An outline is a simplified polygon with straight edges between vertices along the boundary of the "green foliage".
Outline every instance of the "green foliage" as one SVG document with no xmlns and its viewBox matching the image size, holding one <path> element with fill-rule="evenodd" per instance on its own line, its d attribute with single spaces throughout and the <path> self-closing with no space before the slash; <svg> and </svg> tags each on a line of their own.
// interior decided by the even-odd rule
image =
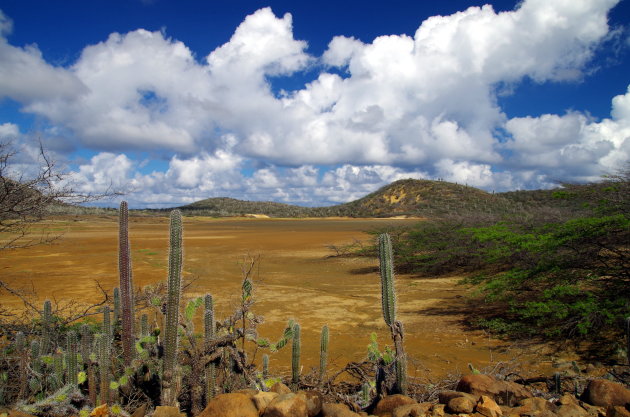
<svg viewBox="0 0 630 417">
<path fill-rule="evenodd" d="M 583 337 L 608 334 L 619 334 L 623 318 L 630 314 L 630 297 L 627 289 L 630 282 L 630 254 L 626 245 L 630 241 L 629 178 L 626 173 L 601 184 L 578 186 L 565 186 L 563 190 L 512 193 L 508 197 L 528 208 L 519 215 L 511 215 L 501 218 L 487 218 L 468 215 L 435 221 L 426 221 L 406 230 L 400 230 L 391 238 L 398 270 L 425 275 L 434 275 L 470 272 L 466 282 L 477 285 L 477 293 L 488 303 L 494 303 L 502 313 L 477 318 L 477 324 L 494 331 L 524 336 L 536 334 L 548 337 Z"/>
<path fill-rule="evenodd" d="M 384 351 L 382 353 L 379 349 L 379 347 L 376 333 L 372 332 L 370 336 L 370 342 L 367 347 L 368 351 L 368 358 L 370 361 L 377 362 L 383 360 L 384 364 L 388 365 L 394 362 L 395 354 L 389 346 L 386 346 Z"/>
</svg>

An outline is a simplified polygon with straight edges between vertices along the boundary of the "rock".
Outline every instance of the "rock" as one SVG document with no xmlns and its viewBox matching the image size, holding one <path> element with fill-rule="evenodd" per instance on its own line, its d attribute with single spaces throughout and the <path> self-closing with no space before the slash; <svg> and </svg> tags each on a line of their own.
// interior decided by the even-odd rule
<svg viewBox="0 0 630 417">
<path fill-rule="evenodd" d="M 259 392 L 261 392 L 259 390 L 252 388 L 244 388 L 246 389 L 235 390 L 237 391 L 232 391 L 232 393 L 240 393 L 245 394 L 251 397 L 252 397 L 258 393 Z"/>
<path fill-rule="evenodd" d="M 608 406 L 606 413 L 606 417 L 630 417 L 630 411 L 624 407 L 620 406 L 610 406 L 609 408 Z"/>
<path fill-rule="evenodd" d="M 146 413 L 147 405 L 148 404 L 144 403 L 139 407 L 132 413 L 131 417 L 144 417 Z"/>
<path fill-rule="evenodd" d="M 504 414 L 501 409 L 494 400 L 484 395 L 482 395 L 477 403 L 475 407 L 475 411 L 480 414 L 486 417 L 500 417 Z"/>
<path fill-rule="evenodd" d="M 457 391 L 465 392 L 475 395 L 485 395 L 494 400 L 497 404 L 513 406 L 523 399 L 532 397 L 531 392 L 523 386 L 513 382 L 503 381 L 499 381 L 487 375 L 482 374 L 466 375 L 460 380 L 457 386 Z"/>
<path fill-rule="evenodd" d="M 252 399 L 249 395 L 241 393 L 229 393 L 225 394 L 221 394 L 212 399 L 207 406 L 197 417 L 259 417 L 259 412 Z"/>
<path fill-rule="evenodd" d="M 475 407 L 476 402 L 470 399 L 463 396 L 459 396 L 453 398 L 449 400 L 445 408 L 447 412 L 455 414 L 469 414 L 473 412 Z"/>
<path fill-rule="evenodd" d="M 186 414 L 180 411 L 179 407 L 169 406 L 157 406 L 151 417 L 186 417 Z"/>
<path fill-rule="evenodd" d="M 280 394 L 286 394 L 291 393 L 291 389 L 281 382 L 277 382 L 271 387 L 270 392 L 274 392 Z"/>
<path fill-rule="evenodd" d="M 438 399 L 440 404 L 447 404 L 452 399 L 458 397 L 462 397 L 469 398 L 475 405 L 480 397 L 468 393 L 455 391 L 449 391 L 443 391 L 438 394 Z"/>
<path fill-rule="evenodd" d="M 358 417 L 361 415 L 352 411 L 344 404 L 323 403 L 320 415 L 322 417 Z"/>
<path fill-rule="evenodd" d="M 18 410 L 11 409 L 0 407 L 0 416 L 7 417 L 36 417 L 31 414 L 26 413 Z"/>
<path fill-rule="evenodd" d="M 263 417 L 306 417 L 308 414 L 306 402 L 306 396 L 303 394 L 288 393 L 278 395 L 266 408 L 263 414 Z"/>
<path fill-rule="evenodd" d="M 279 394 L 274 392 L 267 392 L 259 391 L 255 394 L 251 398 L 260 414 L 262 414 L 266 408 Z"/>
<path fill-rule="evenodd" d="M 323 401 L 322 395 L 318 392 L 313 390 L 309 390 L 305 391 L 300 391 L 299 394 L 305 395 L 308 417 L 313 417 L 319 414 L 321 410 Z"/>
<path fill-rule="evenodd" d="M 108 416 L 109 412 L 108 406 L 107 404 L 103 404 L 97 407 L 96 407 L 91 411 L 90 416 L 93 417 L 99 417 Z"/>
<path fill-rule="evenodd" d="M 548 417 L 556 417 L 556 411 L 559 409 L 556 405 L 540 397 L 534 397 L 530 398 L 527 398 L 521 401 L 518 408 L 513 409 L 508 416 L 525 416 Z"/>
<path fill-rule="evenodd" d="M 427 415 L 433 406 L 433 404 L 428 402 L 420 403 L 404 405 L 396 408 L 392 413 L 392 417 L 423 417 Z"/>
<path fill-rule="evenodd" d="M 383 398 L 378 402 L 374 411 L 374 415 L 381 417 L 390 417 L 396 408 L 405 405 L 414 404 L 418 403 L 415 400 L 407 396 L 400 394 L 393 394 L 395 395 L 390 395 Z"/>
<path fill-rule="evenodd" d="M 581 406 L 580 403 L 574 395 L 566 394 L 556 401 L 556 405 L 558 406 L 557 415 L 561 417 L 588 417 L 589 415 L 588 411 Z"/>
<path fill-rule="evenodd" d="M 622 385 L 614 382 L 602 379 L 590 380 L 586 389 L 582 395 L 581 399 L 591 405 L 606 407 L 613 406 L 624 406 L 630 402 L 630 391 Z"/>
<path fill-rule="evenodd" d="M 444 417 L 446 413 L 445 412 L 445 405 L 441 404 L 435 404 L 431 409 L 431 414 L 428 415 L 431 417 Z"/>
</svg>

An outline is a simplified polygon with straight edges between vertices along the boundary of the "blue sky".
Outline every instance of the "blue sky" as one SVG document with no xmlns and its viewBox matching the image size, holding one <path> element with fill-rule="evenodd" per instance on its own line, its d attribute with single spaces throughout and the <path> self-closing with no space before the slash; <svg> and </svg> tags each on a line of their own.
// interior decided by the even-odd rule
<svg viewBox="0 0 630 417">
<path fill-rule="evenodd" d="M 21 151 L 13 166 L 17 175 L 37 170 L 35 147 L 39 138 L 60 167 L 71 173 L 74 188 L 86 192 L 101 192 L 111 186 L 126 191 L 131 207 L 167 207 L 215 196 L 327 206 L 355 199 L 399 178 L 443 179 L 497 191 L 552 187 L 559 181 L 586 182 L 626 165 L 630 151 L 630 0 L 443 1 L 338 2 L 252 1 L 214 2 L 151 0 L 50 2 L 26 0 L 0 1 L 0 140 L 9 141 Z"/>
</svg>

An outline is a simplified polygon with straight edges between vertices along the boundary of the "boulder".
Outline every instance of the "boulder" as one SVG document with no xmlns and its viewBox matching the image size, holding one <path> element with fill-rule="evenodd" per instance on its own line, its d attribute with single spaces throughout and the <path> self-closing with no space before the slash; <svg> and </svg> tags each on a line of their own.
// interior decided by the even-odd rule
<svg viewBox="0 0 630 417">
<path fill-rule="evenodd" d="M 286 394 L 291 393 L 291 389 L 281 382 L 277 382 L 271 387 L 270 392 L 274 392 L 280 394 Z"/>
<path fill-rule="evenodd" d="M 323 403 L 320 415 L 322 417 L 360 417 L 361 415 L 356 413 L 352 411 L 344 404 Z"/>
<path fill-rule="evenodd" d="M 286 394 L 281 394 L 271 401 L 265 409 L 262 417 L 307 417 L 308 414 L 306 402 L 306 396 L 303 394 L 288 393 Z"/>
<path fill-rule="evenodd" d="M 606 417 L 630 417 L 630 412 L 626 407 L 618 406 L 610 406 L 609 408 L 608 406 L 606 413 Z"/>
<path fill-rule="evenodd" d="M 136 408 L 136 410 L 132 413 L 131 417 L 144 417 L 146 413 L 147 407 L 147 403 L 143 403 L 140 407 Z"/>
<path fill-rule="evenodd" d="M 101 417 L 108 416 L 109 414 L 109 409 L 107 404 L 102 404 L 102 405 L 95 407 L 90 413 L 90 417 Z"/>
<path fill-rule="evenodd" d="M 201 413 L 196 417 L 259 417 L 259 412 L 251 397 L 249 395 L 241 393 L 229 393 L 225 394 L 221 394 L 212 399 Z"/>
<path fill-rule="evenodd" d="M 488 397 L 484 395 L 482 395 L 477 403 L 475 407 L 475 411 L 480 414 L 486 417 L 502 417 L 503 413 L 501 409 L 495 401 Z"/>
<path fill-rule="evenodd" d="M 589 415 L 588 411 L 582 407 L 580 403 L 575 396 L 569 394 L 565 394 L 559 399 L 554 403 L 558 406 L 557 415 L 561 417 L 588 417 Z"/>
<path fill-rule="evenodd" d="M 26 413 L 21 411 L 7 408 L 0 407 L 0 416 L 15 417 L 36 417 L 31 414 Z"/>
<path fill-rule="evenodd" d="M 531 392 L 523 386 L 513 382 L 503 381 L 499 381 L 490 376 L 482 374 L 466 375 L 460 380 L 457 386 L 457 391 L 469 393 L 475 395 L 485 395 L 494 400 L 497 404 L 513 406 L 523 399 L 532 397 Z"/>
<path fill-rule="evenodd" d="M 435 404 L 431 409 L 431 413 L 427 416 L 434 417 L 444 417 L 446 413 L 445 410 L 445 405 L 441 404 Z"/>
<path fill-rule="evenodd" d="M 404 405 L 396 408 L 392 413 L 392 417 L 423 417 L 427 415 L 430 411 L 433 406 L 433 403 L 424 402 L 426 403 L 420 403 Z"/>
<path fill-rule="evenodd" d="M 377 404 L 373 414 L 380 417 L 390 417 L 395 409 L 401 406 L 418 403 L 413 399 L 407 396 L 400 394 L 393 394 L 395 395 L 390 395 L 383 398 Z"/>
<path fill-rule="evenodd" d="M 582 400 L 591 405 L 606 407 L 613 406 L 625 406 L 626 404 L 630 404 L 630 390 L 626 388 L 622 385 L 608 380 L 600 379 L 590 381 L 581 397 Z"/>
<path fill-rule="evenodd" d="M 521 401 L 518 407 L 514 409 L 510 412 L 509 416 L 525 416 L 548 417 L 556 417 L 556 413 L 558 409 L 556 405 L 540 397 L 533 397 L 531 398 L 527 398 Z"/>
<path fill-rule="evenodd" d="M 461 396 L 456 396 L 449 400 L 445 408 L 446 411 L 453 414 L 468 414 L 473 413 L 476 403 L 476 402 L 467 397 Z"/>
<path fill-rule="evenodd" d="M 186 414 L 180 411 L 179 407 L 171 406 L 157 406 L 151 417 L 186 417 Z"/>
<path fill-rule="evenodd" d="M 438 399 L 440 404 L 447 404 L 452 399 L 458 397 L 464 397 L 470 399 L 475 405 L 480 397 L 465 392 L 453 391 L 448 391 L 443 391 L 438 394 Z"/>
<path fill-rule="evenodd" d="M 259 391 L 255 394 L 251 398 L 260 414 L 262 414 L 266 408 L 279 394 L 274 392 L 267 392 Z"/>
<path fill-rule="evenodd" d="M 297 393 L 305 396 L 308 415 L 308 417 L 312 417 L 316 416 L 320 413 L 322 406 L 323 400 L 322 396 L 319 392 L 312 390 L 308 390 L 304 391 L 300 391 Z"/>
</svg>

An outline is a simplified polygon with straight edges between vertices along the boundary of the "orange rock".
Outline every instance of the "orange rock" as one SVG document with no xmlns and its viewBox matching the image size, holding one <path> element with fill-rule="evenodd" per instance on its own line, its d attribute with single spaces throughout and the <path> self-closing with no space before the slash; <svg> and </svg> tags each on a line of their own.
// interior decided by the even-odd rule
<svg viewBox="0 0 630 417">
<path fill-rule="evenodd" d="M 197 417 L 259 417 L 259 412 L 250 396 L 242 393 L 229 393 L 227 394 L 221 394 L 212 399 L 207 406 Z"/>
<path fill-rule="evenodd" d="M 288 387 L 284 384 L 280 382 L 277 382 L 272 386 L 270 390 L 271 392 L 275 392 L 279 394 L 284 394 L 291 393 L 291 391 L 289 387 Z"/>
<path fill-rule="evenodd" d="M 484 395 L 482 395 L 479 400 L 475 407 L 475 411 L 480 414 L 487 417 L 501 417 L 503 414 L 501 408 L 497 405 L 495 401 L 488 397 Z"/>
<path fill-rule="evenodd" d="M 446 406 L 446 410 L 450 413 L 457 414 L 469 414 L 473 412 L 475 407 L 475 402 L 470 399 L 463 396 L 458 396 L 460 397 L 455 397 L 449 400 Z"/>
<path fill-rule="evenodd" d="M 91 417 L 103 417 L 108 416 L 109 412 L 108 405 L 104 404 L 94 408 L 90 414 Z"/>
<path fill-rule="evenodd" d="M 482 374 L 466 375 L 460 380 L 457 387 L 457 391 L 465 392 L 475 395 L 485 395 L 493 399 L 497 404 L 513 406 L 523 399 L 532 397 L 531 392 L 523 386 L 513 382 L 503 381 L 499 381 L 490 376 Z"/>
<path fill-rule="evenodd" d="M 306 402 L 306 396 L 303 394 L 288 393 L 286 394 L 281 394 L 269 403 L 264 412 L 262 417 L 308 417 L 308 412 Z"/>
<path fill-rule="evenodd" d="M 322 409 L 320 415 L 322 417 L 361 417 L 361 415 L 356 413 L 352 411 L 344 404 L 324 403 L 322 405 Z"/>
<path fill-rule="evenodd" d="M 395 409 L 401 406 L 418 403 L 413 399 L 407 396 L 399 394 L 390 395 L 383 398 L 379 401 L 374 411 L 374 415 L 381 417 L 390 417 Z"/>
<path fill-rule="evenodd" d="M 584 401 L 592 405 L 605 407 L 614 406 L 624 406 L 630 402 L 630 391 L 622 385 L 614 382 L 602 379 L 595 380 L 591 380 L 588 385 L 581 398 Z"/>
</svg>

